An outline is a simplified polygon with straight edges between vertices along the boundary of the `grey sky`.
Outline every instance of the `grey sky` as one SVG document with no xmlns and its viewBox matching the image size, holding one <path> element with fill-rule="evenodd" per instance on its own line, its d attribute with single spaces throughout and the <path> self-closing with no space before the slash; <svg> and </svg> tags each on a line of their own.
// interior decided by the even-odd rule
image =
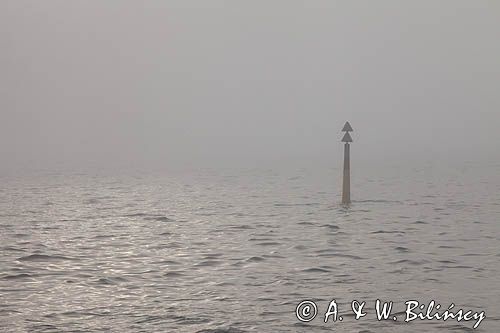
<svg viewBox="0 0 500 333">
<path fill-rule="evenodd" d="M 347 119 L 355 128 L 353 156 L 364 159 L 445 156 L 486 157 L 497 152 L 500 141 L 500 2 L 494 1 L 210 1 L 65 1 L 38 1 L 4 0 L 0 2 L 0 104 L 0 155 L 2 167 L 49 167 L 61 165 L 202 165 L 241 163 L 257 164 L 275 160 L 321 159 L 335 161 L 340 151 L 340 129 Z"/>
</svg>

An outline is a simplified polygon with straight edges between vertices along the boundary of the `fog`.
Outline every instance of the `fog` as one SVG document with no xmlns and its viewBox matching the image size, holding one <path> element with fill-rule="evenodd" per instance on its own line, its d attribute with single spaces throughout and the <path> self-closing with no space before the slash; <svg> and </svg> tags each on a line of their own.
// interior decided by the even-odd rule
<svg viewBox="0 0 500 333">
<path fill-rule="evenodd" d="M 419 159 L 468 160 L 498 158 L 500 114 L 500 3 L 493 1 L 212 1 L 82 1 L 36 1 L 2 0 L 0 4 L 0 169 L 106 167 L 195 167 L 239 165 L 252 167 L 274 163 L 338 163 L 341 157 L 340 130 L 347 119 L 354 126 L 352 156 L 360 161 Z"/>
</svg>

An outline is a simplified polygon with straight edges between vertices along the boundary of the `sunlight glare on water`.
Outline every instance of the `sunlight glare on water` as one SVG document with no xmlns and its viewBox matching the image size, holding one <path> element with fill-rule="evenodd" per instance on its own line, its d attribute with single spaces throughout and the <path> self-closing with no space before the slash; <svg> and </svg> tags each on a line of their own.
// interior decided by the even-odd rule
<svg viewBox="0 0 500 333">
<path fill-rule="evenodd" d="M 460 167 L 354 170 L 352 189 L 353 204 L 349 210 L 339 207 L 339 169 L 256 170 L 206 171 L 171 175 L 108 175 L 55 173 L 3 178 L 0 194 L 0 328 L 2 332 L 101 331 L 148 332 L 288 332 L 331 331 L 362 332 L 469 331 L 474 322 L 414 321 L 405 325 L 403 316 L 396 322 L 378 322 L 372 312 L 357 322 L 349 313 L 351 300 L 366 301 L 372 309 L 376 299 L 395 302 L 398 311 L 404 311 L 404 300 L 416 299 L 425 304 L 434 299 L 445 307 L 452 303 L 463 308 L 486 312 L 486 319 L 477 331 L 492 332 L 500 330 L 498 291 L 500 287 L 499 259 L 500 174 L 498 165 Z M 295 306 L 304 299 L 314 300 L 322 310 L 314 321 L 303 325 L 295 317 Z M 331 299 L 337 300 L 345 321 L 324 323 L 322 315 Z"/>
</svg>

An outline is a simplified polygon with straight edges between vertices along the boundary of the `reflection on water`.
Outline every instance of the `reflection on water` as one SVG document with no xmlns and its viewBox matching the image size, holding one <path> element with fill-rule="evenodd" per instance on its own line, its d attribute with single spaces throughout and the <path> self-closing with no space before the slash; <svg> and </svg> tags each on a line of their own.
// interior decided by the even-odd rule
<svg viewBox="0 0 500 333">
<path fill-rule="evenodd" d="M 359 322 L 346 312 L 344 322 L 324 324 L 320 316 L 308 324 L 300 324 L 294 315 L 296 304 L 305 299 L 312 299 L 325 311 L 330 300 L 336 298 L 341 310 L 349 311 L 351 299 L 364 300 L 371 304 L 378 298 L 395 301 L 397 310 L 404 310 L 403 301 L 413 299 L 426 303 L 433 299 L 446 306 L 452 302 L 461 307 L 486 311 L 486 319 L 477 331 L 496 332 L 500 327 L 498 292 L 500 288 L 499 244 L 500 187 L 498 166 L 481 167 L 481 173 L 472 168 L 389 172 L 353 170 L 353 206 L 349 209 L 338 207 L 339 170 L 249 170 L 229 172 L 200 172 L 188 175 L 152 176 L 107 176 L 59 174 L 3 178 L 0 194 L 0 330 L 7 332 L 117 331 L 132 332 L 305 332 L 313 331 L 416 332 L 469 331 L 474 322 L 377 322 L 373 312 Z"/>
</svg>

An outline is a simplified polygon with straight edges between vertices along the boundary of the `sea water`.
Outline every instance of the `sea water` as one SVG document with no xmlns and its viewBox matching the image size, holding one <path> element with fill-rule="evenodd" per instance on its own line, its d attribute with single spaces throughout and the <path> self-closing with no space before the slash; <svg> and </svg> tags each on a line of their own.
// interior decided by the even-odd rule
<svg viewBox="0 0 500 333">
<path fill-rule="evenodd" d="M 351 208 L 340 207 L 341 169 L 332 167 L 208 169 L 171 173 L 38 172 L 1 176 L 0 194 L 0 332 L 388 332 L 470 332 L 476 321 L 413 320 L 405 323 L 405 302 L 413 300 L 426 305 L 433 301 L 445 310 L 453 303 L 456 309 L 486 314 L 476 331 L 481 332 L 500 332 L 500 164 L 469 163 L 437 166 L 432 164 L 405 166 L 353 167 Z M 308 323 L 297 318 L 297 306 L 303 301 L 314 302 L 318 315 Z M 376 301 L 394 303 L 390 318 L 378 321 L 375 309 Z M 324 317 L 333 299 L 342 321 Z M 356 319 L 352 302 L 363 303 L 366 316 Z"/>
</svg>

